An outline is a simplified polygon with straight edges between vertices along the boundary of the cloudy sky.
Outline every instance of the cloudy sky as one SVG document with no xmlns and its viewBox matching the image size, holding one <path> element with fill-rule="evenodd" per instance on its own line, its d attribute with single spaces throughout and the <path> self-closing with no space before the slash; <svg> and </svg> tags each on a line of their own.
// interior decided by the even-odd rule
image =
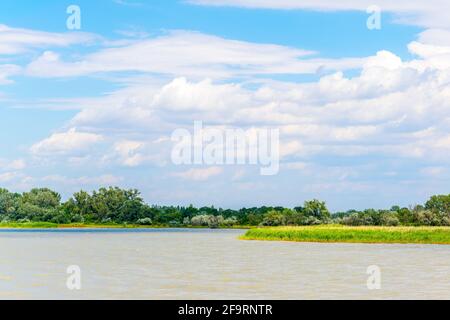
<svg viewBox="0 0 450 320">
<path fill-rule="evenodd" d="M 45 0 L 7 0 L 0 3 L 0 185 L 16 192 L 44 186 L 56 189 L 65 197 L 80 189 L 91 190 L 101 186 L 113 185 L 139 188 L 147 201 L 154 204 L 209 205 L 232 207 L 271 205 L 297 206 L 307 199 L 318 198 L 326 200 L 332 210 L 373 207 L 380 208 L 421 203 L 431 195 L 450 192 L 450 5 L 447 0 L 410 1 L 364 0 L 80 0 L 73 2 Z M 172 132 L 180 128 L 192 129 L 194 121 L 223 128 L 279 128 L 281 163 L 279 175 L 262 176 L 256 166 L 176 166 L 171 162 Z M 66 9 L 73 3 L 81 8 L 81 30 L 68 30 Z M 375 3 L 381 10 L 381 30 L 368 30 L 366 9 Z"/>
</svg>

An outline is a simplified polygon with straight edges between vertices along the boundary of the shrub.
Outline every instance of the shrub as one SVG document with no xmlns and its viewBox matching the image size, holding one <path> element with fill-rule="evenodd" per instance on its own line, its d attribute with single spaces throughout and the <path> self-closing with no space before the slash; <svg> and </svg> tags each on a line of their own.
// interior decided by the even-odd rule
<svg viewBox="0 0 450 320">
<path fill-rule="evenodd" d="M 397 213 L 391 212 L 387 213 L 383 213 L 381 216 L 381 224 L 384 226 L 398 226 L 400 223 L 400 221 L 396 214 Z"/>
<path fill-rule="evenodd" d="M 322 221 L 315 217 L 309 216 L 311 217 L 307 217 L 304 221 L 305 226 L 306 225 L 310 225 L 310 226 L 314 225 L 318 225 L 322 224 Z"/>
<path fill-rule="evenodd" d="M 233 217 L 226 219 L 223 221 L 223 223 L 224 226 L 228 226 L 230 227 L 238 224 L 238 221 L 236 217 Z"/>
<path fill-rule="evenodd" d="M 342 224 L 350 226 L 367 226 L 374 225 L 374 222 L 372 217 L 364 214 L 365 213 L 354 213 L 350 215 L 342 218 L 341 221 Z"/>
<path fill-rule="evenodd" d="M 264 226 L 279 226 L 283 225 L 284 219 L 284 218 L 283 214 L 277 211 L 273 210 L 264 215 L 264 218 L 262 224 Z"/>
<path fill-rule="evenodd" d="M 138 225 L 152 225 L 153 223 L 151 219 L 149 218 L 142 218 L 144 219 L 139 219 L 137 222 Z"/>
</svg>

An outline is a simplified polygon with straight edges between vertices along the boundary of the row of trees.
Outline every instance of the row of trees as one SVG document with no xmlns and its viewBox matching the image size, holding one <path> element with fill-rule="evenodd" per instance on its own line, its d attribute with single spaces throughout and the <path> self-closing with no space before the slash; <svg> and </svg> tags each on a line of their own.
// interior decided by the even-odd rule
<svg viewBox="0 0 450 320">
<path fill-rule="evenodd" d="M 431 197 L 424 205 L 418 205 L 407 208 L 402 208 L 398 206 L 394 206 L 389 210 L 379 210 L 369 209 L 362 211 L 357 211 L 353 210 L 343 213 L 336 213 L 333 220 L 337 223 L 354 226 L 372 225 L 389 226 L 405 225 L 426 226 L 450 226 L 450 195 L 440 195 Z"/>
<path fill-rule="evenodd" d="M 23 194 L 13 193 L 5 189 L 0 189 L 0 222 L 51 222 L 60 224 L 79 223 L 126 224 L 181 226 L 207 226 L 211 228 L 240 225 L 259 225 L 270 226 L 293 225 L 313 225 L 335 223 L 354 226 L 367 225 L 384 225 L 388 226 L 411 225 L 450 226 L 450 196 L 433 196 L 425 205 L 408 208 L 393 207 L 389 210 L 378 210 L 370 209 L 362 211 L 351 211 L 331 214 L 327 208 L 325 203 L 318 200 L 306 201 L 303 206 L 292 209 L 281 207 L 244 208 L 239 210 L 221 209 L 210 207 L 150 206 L 146 204 L 137 190 L 127 190 L 111 187 L 100 189 L 91 193 L 83 191 L 77 192 L 66 202 L 61 202 L 61 196 L 56 192 L 46 188 L 32 190 Z"/>
</svg>

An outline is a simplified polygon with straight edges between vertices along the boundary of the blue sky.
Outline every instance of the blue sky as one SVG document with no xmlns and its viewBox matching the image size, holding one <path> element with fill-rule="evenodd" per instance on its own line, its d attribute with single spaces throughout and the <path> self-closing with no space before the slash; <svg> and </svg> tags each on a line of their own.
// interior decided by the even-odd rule
<svg viewBox="0 0 450 320">
<path fill-rule="evenodd" d="M 381 30 L 369 30 L 365 24 L 370 15 L 365 9 L 372 3 L 364 1 L 348 1 L 341 5 L 331 1 L 262 0 L 120 1 L 107 0 L 66 2 L 67 1 L 2 1 L 0 10 L 0 185 L 15 191 L 45 186 L 57 189 L 66 197 L 80 189 L 90 190 L 107 185 L 139 188 L 147 201 L 157 204 L 206 205 L 233 207 L 268 205 L 295 206 L 312 197 L 326 200 L 332 210 L 414 204 L 426 200 L 431 194 L 449 192 L 450 110 L 450 26 L 442 10 L 436 10 L 436 6 L 449 6 L 441 1 L 392 4 L 380 0 Z M 261 176 L 255 166 L 176 166 L 171 161 L 171 133 L 178 128 L 190 129 L 195 121 L 203 121 L 206 125 L 247 129 L 267 127 L 280 129 L 280 172 L 273 176 Z M 81 10 L 81 30 L 68 30 L 66 8 L 76 4 Z"/>
</svg>

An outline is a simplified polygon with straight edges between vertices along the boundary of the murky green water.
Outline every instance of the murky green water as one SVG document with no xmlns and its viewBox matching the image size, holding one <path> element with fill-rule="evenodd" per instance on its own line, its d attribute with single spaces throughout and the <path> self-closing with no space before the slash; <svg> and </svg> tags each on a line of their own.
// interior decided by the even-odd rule
<svg viewBox="0 0 450 320">
<path fill-rule="evenodd" d="M 240 241 L 236 238 L 244 231 L 176 230 L 118 231 L 89 232 L 75 230 L 71 232 L 10 232 L 0 231 L 0 299 L 381 299 L 450 299 L 450 246 L 403 245 L 315 244 Z M 81 290 L 69 290 L 66 285 L 68 275 L 66 271 L 71 264 L 81 267 Z M 377 265 L 381 270 L 381 290 L 367 290 L 367 267 Z"/>
</svg>

